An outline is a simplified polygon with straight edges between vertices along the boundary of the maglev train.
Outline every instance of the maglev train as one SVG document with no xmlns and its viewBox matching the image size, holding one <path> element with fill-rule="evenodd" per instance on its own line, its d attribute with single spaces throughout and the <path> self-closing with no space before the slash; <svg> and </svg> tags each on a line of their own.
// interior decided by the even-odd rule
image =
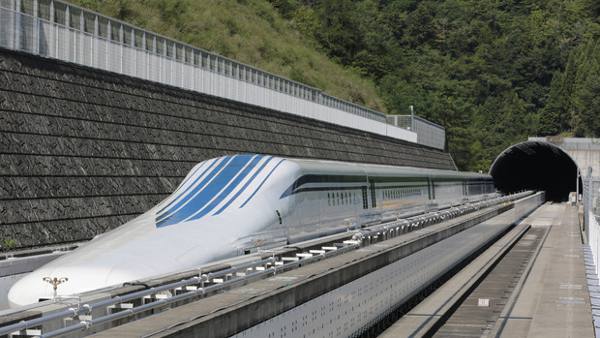
<svg viewBox="0 0 600 338">
<path fill-rule="evenodd" d="M 17 282 L 9 291 L 8 300 L 13 307 L 32 303 L 51 298 L 53 294 L 52 286 L 43 281 L 44 277 L 65 277 L 69 280 L 58 287 L 58 295 L 69 295 L 194 267 L 207 262 L 242 254 L 261 248 L 295 242 L 376 222 L 385 213 L 396 212 L 434 203 L 459 202 L 466 198 L 495 192 L 491 176 L 482 174 L 417 168 L 276 157 L 254 154 L 240 154 L 206 160 L 196 165 L 172 194 L 150 210 L 117 228 L 99 236 L 77 249 L 35 270 Z"/>
</svg>

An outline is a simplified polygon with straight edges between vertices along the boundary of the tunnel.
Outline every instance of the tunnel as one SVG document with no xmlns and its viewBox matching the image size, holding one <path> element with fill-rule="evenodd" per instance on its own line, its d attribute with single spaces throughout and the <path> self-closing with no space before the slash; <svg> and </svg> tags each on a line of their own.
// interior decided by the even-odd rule
<svg viewBox="0 0 600 338">
<path fill-rule="evenodd" d="M 511 193 L 526 190 L 546 191 L 546 199 L 552 201 L 566 201 L 571 191 L 576 191 L 578 183 L 581 189 L 581 182 L 578 178 L 578 168 L 575 162 L 568 154 L 558 147 L 546 142 L 526 141 L 512 146 L 503 151 L 495 160 L 490 167 L 490 173 L 498 190 L 504 193 Z"/>
</svg>

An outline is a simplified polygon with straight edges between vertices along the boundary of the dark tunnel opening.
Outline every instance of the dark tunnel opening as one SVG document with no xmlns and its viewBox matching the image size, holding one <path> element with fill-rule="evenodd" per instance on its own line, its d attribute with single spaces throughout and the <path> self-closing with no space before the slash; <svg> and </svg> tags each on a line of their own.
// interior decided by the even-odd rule
<svg viewBox="0 0 600 338">
<path fill-rule="evenodd" d="M 577 177 L 578 169 L 576 164 L 570 156 L 558 147 L 549 143 L 541 142 L 527 141 L 509 147 L 496 158 L 490 169 L 490 173 L 498 190 L 504 193 L 511 193 L 524 190 L 531 190 L 546 191 L 546 199 L 552 201 L 567 201 L 570 192 L 576 191 L 578 181 Z M 579 189 L 582 183 L 579 179 Z"/>
</svg>

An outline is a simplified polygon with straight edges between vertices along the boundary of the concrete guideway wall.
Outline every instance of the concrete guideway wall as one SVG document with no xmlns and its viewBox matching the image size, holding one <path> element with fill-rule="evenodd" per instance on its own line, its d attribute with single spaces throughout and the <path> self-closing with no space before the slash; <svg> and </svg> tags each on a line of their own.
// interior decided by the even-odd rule
<svg viewBox="0 0 600 338">
<path fill-rule="evenodd" d="M 106 72 L 0 49 L 0 238 L 0 243 L 14 247 L 32 246 L 87 239 L 123 223 L 150 208 L 170 194 L 193 165 L 205 159 L 228 154 L 249 152 L 285 156 L 444 169 L 455 169 L 450 155 L 438 150 L 395 139 L 323 122 Z"/>
</svg>

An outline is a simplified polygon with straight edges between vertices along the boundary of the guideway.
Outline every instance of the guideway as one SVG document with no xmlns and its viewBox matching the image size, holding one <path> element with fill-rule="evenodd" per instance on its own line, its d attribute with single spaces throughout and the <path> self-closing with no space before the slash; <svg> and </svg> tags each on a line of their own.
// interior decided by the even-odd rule
<svg viewBox="0 0 600 338">
<path fill-rule="evenodd" d="M 549 233 L 531 270 L 528 277 L 523 283 L 522 290 L 514 302 L 514 306 L 504 311 L 501 316 L 501 325 L 498 329 L 498 335 L 505 337 L 527 336 L 532 337 L 594 337 L 593 324 L 591 317 L 591 308 L 588 293 L 580 234 L 578 224 L 576 208 L 561 204 L 561 205 L 545 205 L 531 222 L 532 228 L 549 228 Z"/>
<path fill-rule="evenodd" d="M 545 204 L 477 258 L 383 333 L 380 337 L 419 336 L 451 337 L 463 336 L 512 337 L 594 337 L 593 325 L 586 281 L 580 233 L 578 227 L 577 208 L 564 204 Z"/>
<path fill-rule="evenodd" d="M 241 337 L 273 337 L 277 336 L 302 337 L 303 332 L 310 336 L 348 336 L 366 334 L 371 328 L 458 264 L 462 260 L 502 235 L 516 221 L 536 208 L 543 199 L 543 194 L 538 193 L 498 206 L 483 209 L 473 214 L 462 216 L 411 232 L 324 260 L 304 266 L 228 291 L 174 308 L 170 310 L 98 333 L 97 337 L 182 336 L 197 336 L 228 337 L 234 335 Z"/>
</svg>

